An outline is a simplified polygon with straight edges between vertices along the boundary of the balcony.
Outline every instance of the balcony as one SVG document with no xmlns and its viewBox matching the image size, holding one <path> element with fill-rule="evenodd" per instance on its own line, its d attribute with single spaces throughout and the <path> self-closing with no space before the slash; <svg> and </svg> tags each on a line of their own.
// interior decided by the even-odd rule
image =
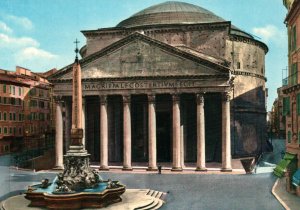
<svg viewBox="0 0 300 210">
<path fill-rule="evenodd" d="M 299 83 L 298 80 L 298 71 L 294 73 L 283 79 L 282 80 L 282 86 L 291 86 L 295 85 Z"/>
</svg>

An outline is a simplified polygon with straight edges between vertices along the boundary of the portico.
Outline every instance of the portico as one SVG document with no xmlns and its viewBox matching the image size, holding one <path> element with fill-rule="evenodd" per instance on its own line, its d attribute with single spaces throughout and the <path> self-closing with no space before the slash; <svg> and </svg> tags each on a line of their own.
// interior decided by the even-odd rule
<svg viewBox="0 0 300 210">
<path fill-rule="evenodd" d="M 167 162 L 171 163 L 173 171 L 182 171 L 185 166 L 185 162 L 192 162 L 196 163 L 195 171 L 206 171 L 206 161 L 222 162 L 222 170 L 231 171 L 230 110 L 230 102 L 231 80 L 230 71 L 227 67 L 203 58 L 191 56 L 180 50 L 164 44 L 138 33 L 134 33 L 123 40 L 117 42 L 112 46 L 98 53 L 81 60 L 82 76 L 83 102 L 84 106 L 82 115 L 85 132 L 84 136 L 86 147 L 91 157 L 91 162 L 99 162 L 99 170 L 109 170 L 110 163 L 122 163 L 123 170 L 132 170 L 132 162 L 147 162 L 149 171 L 157 170 L 158 163 Z M 70 69 L 68 66 L 57 73 L 51 81 L 55 84 L 54 93 L 62 98 L 65 107 L 70 107 L 71 88 L 71 80 Z M 156 51 L 149 59 L 139 60 L 133 48 L 143 49 L 142 57 L 150 56 L 149 51 Z M 120 52 L 127 56 L 108 65 L 107 60 L 111 60 Z M 168 66 L 163 62 L 153 62 L 153 60 L 167 60 Z M 62 118 L 57 117 L 57 125 L 62 124 Z M 57 141 L 60 142 L 63 135 L 57 134 Z M 68 139 L 69 134 L 65 132 L 65 138 Z M 61 156 L 61 151 L 56 153 Z"/>
<path fill-rule="evenodd" d="M 116 162 L 123 163 L 123 170 L 132 170 L 132 162 L 147 162 L 149 171 L 157 170 L 158 162 L 172 162 L 172 171 L 179 171 L 183 170 L 185 161 L 192 162 L 196 162 L 196 171 L 206 171 L 206 160 L 215 161 L 221 160 L 210 158 L 206 158 L 206 138 L 211 139 L 211 137 L 205 135 L 206 126 L 211 127 L 212 120 L 206 120 L 205 115 L 216 119 L 216 125 L 221 120 L 222 124 L 221 129 L 217 130 L 221 135 L 217 135 L 215 140 L 216 144 L 222 145 L 222 153 L 213 156 L 222 156 L 222 170 L 227 171 L 231 171 L 230 136 L 230 110 L 229 87 L 208 87 L 204 88 L 194 87 L 192 85 L 198 84 L 197 80 L 191 80 L 187 83 L 184 79 L 177 79 L 176 85 L 190 84 L 191 87 L 180 87 L 176 92 L 169 88 L 163 89 L 161 87 L 155 91 L 155 89 L 135 88 L 140 84 L 152 84 L 148 81 L 141 83 L 135 82 L 130 85 L 134 88 L 125 90 L 121 89 L 131 82 L 123 83 L 118 90 L 110 89 L 105 90 L 96 88 L 103 87 L 118 87 L 107 82 L 105 86 L 83 81 L 85 108 L 83 111 L 83 121 L 86 127 L 86 133 L 85 133 L 87 148 L 93 162 L 99 162 L 99 170 L 109 170 L 109 163 Z M 219 120 L 211 112 L 209 107 L 216 99 L 222 112 Z M 64 96 L 61 97 L 66 107 L 69 107 L 70 99 L 66 91 Z M 62 155 L 62 144 L 57 144 L 57 155 Z M 57 125 L 63 125 L 62 117 L 56 117 Z M 57 138 L 57 142 L 63 142 L 62 135 L 58 133 Z M 216 149 L 217 146 L 208 145 L 210 151 Z M 66 84 L 62 86 L 57 86 L 58 89 L 67 88 Z M 57 111 L 57 115 L 63 113 Z M 61 160 L 58 156 L 56 160 Z M 98 110 L 94 109 L 98 106 Z"/>
</svg>

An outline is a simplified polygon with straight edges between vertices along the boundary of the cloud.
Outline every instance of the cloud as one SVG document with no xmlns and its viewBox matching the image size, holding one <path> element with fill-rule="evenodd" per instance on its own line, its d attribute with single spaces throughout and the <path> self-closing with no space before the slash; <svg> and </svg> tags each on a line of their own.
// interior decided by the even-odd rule
<svg viewBox="0 0 300 210">
<path fill-rule="evenodd" d="M 29 46 L 33 46 L 38 47 L 39 45 L 39 43 L 35 40 L 29 37 L 19 37 L 21 38 L 14 37 L 1 33 L 0 34 L 0 47 L 13 48 L 17 48 Z"/>
<path fill-rule="evenodd" d="M 7 25 L 7 24 L 1 21 L 0 22 L 0 30 L 7 33 L 12 33 L 12 29 L 8 26 Z"/>
<path fill-rule="evenodd" d="M 51 53 L 42 49 L 35 47 L 27 47 L 23 49 L 14 54 L 14 61 L 17 65 L 25 67 L 31 69 L 35 71 L 41 71 L 55 67 L 56 64 L 59 60 L 59 56 Z"/>
<path fill-rule="evenodd" d="M 57 55 L 51 53 L 41 49 L 34 47 L 28 47 L 19 51 L 16 55 L 17 60 L 21 62 L 27 60 L 44 59 L 49 60 L 57 57 Z"/>
<path fill-rule="evenodd" d="M 32 22 L 26 17 L 20 17 L 12 15 L 7 15 L 6 19 L 7 18 L 9 20 L 10 20 L 16 24 L 23 27 L 25 29 L 30 30 L 34 28 L 32 27 L 34 27 Z"/>
<path fill-rule="evenodd" d="M 285 31 L 283 31 L 279 30 L 276 26 L 272 25 L 267 25 L 263 27 L 257 27 L 253 28 L 253 33 L 259 37 L 264 41 L 267 42 L 272 42 L 270 41 L 277 42 L 281 42 L 281 44 L 283 40 L 285 40 L 287 35 L 286 35 Z"/>
</svg>

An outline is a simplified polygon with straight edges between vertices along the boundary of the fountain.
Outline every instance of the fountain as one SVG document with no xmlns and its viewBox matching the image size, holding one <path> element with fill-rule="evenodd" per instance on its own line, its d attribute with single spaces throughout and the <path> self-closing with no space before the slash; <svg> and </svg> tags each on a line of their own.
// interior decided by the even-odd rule
<svg viewBox="0 0 300 210">
<path fill-rule="evenodd" d="M 89 155 L 85 149 L 82 140 L 83 136 L 82 121 L 80 113 L 82 113 L 82 97 L 81 74 L 81 69 L 77 54 L 78 54 L 78 49 L 77 44 L 79 43 L 76 39 L 76 50 L 75 48 L 76 56 L 73 66 L 73 82 L 72 105 L 72 119 L 71 140 L 71 144 L 69 149 L 64 157 L 64 171 L 58 174 L 53 183 L 49 183 L 49 179 L 44 179 L 41 184 L 29 186 L 27 191 L 25 193 L 25 198 L 31 201 L 29 206 L 38 207 L 46 207 L 49 209 L 69 209 L 92 208 L 99 208 L 104 207 L 122 200 L 120 196 L 125 192 L 125 186 L 117 181 L 110 181 L 112 180 L 103 181 L 97 171 L 93 170 L 89 167 Z"/>
</svg>

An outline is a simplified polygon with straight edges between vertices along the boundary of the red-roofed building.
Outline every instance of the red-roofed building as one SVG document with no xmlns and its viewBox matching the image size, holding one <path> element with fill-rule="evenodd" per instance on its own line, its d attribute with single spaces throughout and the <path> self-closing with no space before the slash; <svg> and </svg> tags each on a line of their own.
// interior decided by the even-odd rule
<svg viewBox="0 0 300 210">
<path fill-rule="evenodd" d="M 33 73 L 28 69 L 17 66 L 15 72 L 4 70 L 0 70 L 0 154 L 4 154 L 18 151 L 45 148 L 51 139 L 53 128 L 51 124 L 52 120 L 52 102 L 51 98 L 52 86 L 42 74 Z"/>
</svg>

